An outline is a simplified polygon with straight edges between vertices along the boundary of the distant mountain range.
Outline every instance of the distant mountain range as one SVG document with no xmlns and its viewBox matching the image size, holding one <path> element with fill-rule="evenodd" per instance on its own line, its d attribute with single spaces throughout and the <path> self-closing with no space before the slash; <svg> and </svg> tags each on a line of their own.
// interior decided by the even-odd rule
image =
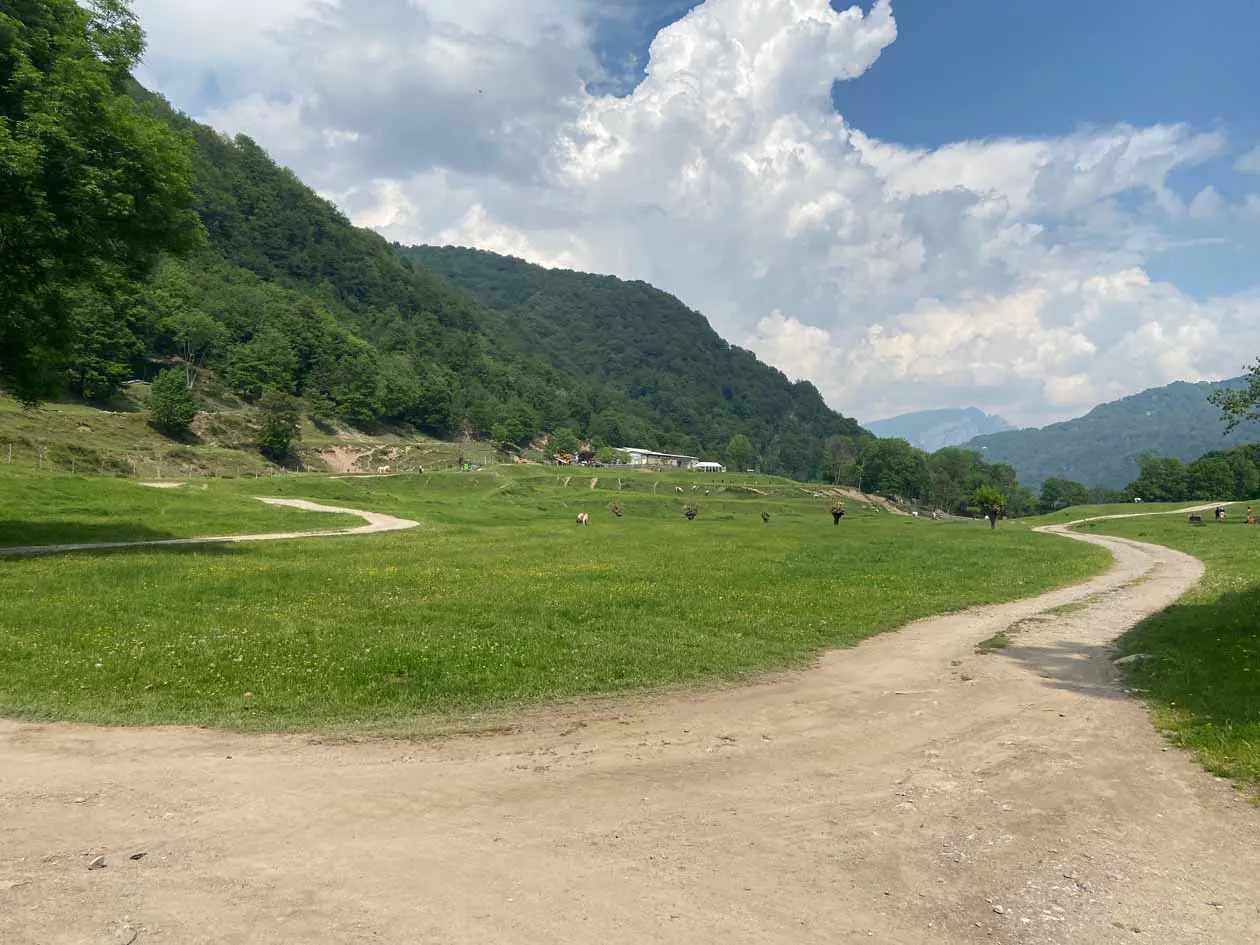
<svg viewBox="0 0 1260 945">
<path fill-rule="evenodd" d="M 950 446 L 961 444 L 981 435 L 1011 430 L 1011 425 L 1001 417 L 987 414 L 975 407 L 965 408 L 949 408 L 914 412 L 867 424 L 867 429 L 880 437 L 905 439 L 915 447 L 931 452 Z"/>
<path fill-rule="evenodd" d="M 1260 423 L 1248 423 L 1225 436 L 1220 410 L 1207 400 L 1215 388 L 1245 386 L 1245 377 L 1226 381 L 1198 383 L 1177 382 L 1095 407 L 1085 416 L 1036 429 L 1013 430 L 978 436 L 961 445 L 982 454 L 987 462 L 1012 464 L 1022 484 L 1038 490 L 1046 478 L 1060 477 L 1078 481 L 1088 486 L 1121 489 L 1138 477 L 1137 457 L 1144 452 L 1191 461 L 1208 452 L 1260 441 Z"/>
</svg>

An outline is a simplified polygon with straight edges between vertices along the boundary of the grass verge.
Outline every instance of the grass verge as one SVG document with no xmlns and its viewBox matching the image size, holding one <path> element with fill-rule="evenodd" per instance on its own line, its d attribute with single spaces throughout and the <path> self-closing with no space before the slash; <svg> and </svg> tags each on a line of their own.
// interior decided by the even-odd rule
<svg viewBox="0 0 1260 945">
<path fill-rule="evenodd" d="M 214 480 L 186 484 L 177 489 L 153 489 L 123 479 L 92 479 L 56 474 L 29 477 L 0 473 L 0 549 L 36 545 L 102 542 L 150 541 L 179 538 L 352 527 L 364 524 L 361 517 L 311 512 L 264 505 L 252 496 L 272 494 L 275 480 L 251 482 L 248 492 Z"/>
<path fill-rule="evenodd" d="M 1134 687 L 1146 690 L 1157 726 L 1176 743 L 1191 749 L 1209 770 L 1260 790 L 1260 526 L 1248 526 L 1237 520 L 1194 529 L 1178 516 L 1092 523 L 1081 529 L 1163 544 L 1196 556 L 1208 569 L 1200 584 L 1175 605 L 1144 622 L 1121 641 L 1120 656 L 1144 652 L 1156 658 L 1130 665 L 1125 671 Z"/>
</svg>

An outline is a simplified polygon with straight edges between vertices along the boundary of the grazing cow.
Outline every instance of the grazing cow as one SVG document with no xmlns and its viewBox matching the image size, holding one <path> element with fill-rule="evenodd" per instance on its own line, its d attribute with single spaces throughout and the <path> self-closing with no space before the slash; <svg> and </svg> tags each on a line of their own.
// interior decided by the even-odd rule
<svg viewBox="0 0 1260 945">
<path fill-rule="evenodd" d="M 761 518 L 764 524 L 768 524 L 770 520 L 770 514 L 765 511 L 761 511 Z"/>
<path fill-rule="evenodd" d="M 679 495 L 684 493 L 684 489 L 680 486 L 676 486 L 676 491 Z"/>
<path fill-rule="evenodd" d="M 838 526 L 846 511 L 842 505 L 837 504 L 831 508 L 831 513 L 833 516 L 833 524 Z"/>
<path fill-rule="evenodd" d="M 587 526 L 589 522 L 589 517 L 587 512 L 581 512 L 577 515 L 576 524 L 580 526 Z"/>
</svg>

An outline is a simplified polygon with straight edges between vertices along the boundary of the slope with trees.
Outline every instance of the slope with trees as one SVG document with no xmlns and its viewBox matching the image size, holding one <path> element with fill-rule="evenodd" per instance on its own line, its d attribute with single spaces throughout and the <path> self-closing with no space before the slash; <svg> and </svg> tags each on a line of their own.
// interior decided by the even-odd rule
<svg viewBox="0 0 1260 945">
<path fill-rule="evenodd" d="M 1210 501 L 1236 500 L 1241 501 L 1260 499 L 1260 443 L 1205 454 L 1186 464 L 1174 457 L 1163 457 L 1148 453 L 1139 457 L 1139 475 L 1125 490 L 1125 496 L 1150 501 L 1178 502 L 1191 500 Z"/>
<path fill-rule="evenodd" d="M 1011 431 L 979 437 L 966 443 L 965 448 L 982 453 L 988 461 L 1013 465 L 1023 483 L 1038 489 L 1049 478 L 1063 478 L 1095 487 L 1122 489 L 1138 474 L 1138 457 L 1146 451 L 1188 462 L 1212 450 L 1228 448 L 1260 440 L 1260 422 L 1254 419 L 1241 422 L 1228 432 L 1211 398 L 1216 389 L 1238 392 L 1246 389 L 1247 380 L 1239 378 L 1217 384 L 1178 382 L 1096 407 L 1083 417 L 1037 429 Z"/>
<path fill-rule="evenodd" d="M 387 425 L 447 437 L 483 437 L 515 450 L 563 427 L 598 445 L 638 445 L 722 459 L 727 454 L 771 472 L 818 476 L 828 436 L 859 436 L 859 426 L 829 409 L 812 385 L 795 383 L 718 337 L 701 316 L 649 286 L 576 273 L 548 286 L 553 319 L 539 319 L 528 305 L 499 306 L 505 296 L 526 303 L 520 279 L 500 271 L 493 292 L 471 293 L 348 220 L 245 136 L 230 139 L 179 114 L 129 79 L 144 40 L 126 0 L 95 0 L 86 11 L 71 0 L 20 0 L 0 18 L 0 105 L 4 119 L 0 143 L 5 189 L 0 205 L 0 244 L 6 256 L 0 282 L 0 371 L 8 388 L 31 400 L 63 390 L 88 401 L 106 403 L 130 377 L 153 378 L 161 366 L 180 366 L 195 401 L 200 372 L 210 369 L 247 402 L 259 404 L 271 393 L 299 398 L 313 418 L 367 429 Z M 166 430 L 182 426 L 167 415 L 156 420 Z"/>
<path fill-rule="evenodd" d="M 108 389 L 133 350 L 111 307 L 150 272 L 162 255 L 189 251 L 200 237 L 197 219 L 191 208 L 189 153 L 187 140 L 167 123 L 157 120 L 125 93 L 130 72 L 144 51 L 144 35 L 124 0 L 9 0 L 0 11 L 0 384 L 28 401 L 47 395 L 59 385 L 66 353 L 87 343 L 99 354 L 91 366 L 82 362 L 70 379 L 88 397 Z"/>
<path fill-rule="evenodd" d="M 441 275 L 468 292 L 494 314 L 495 335 L 540 356 L 566 376 L 583 379 L 601 392 L 594 402 L 583 403 L 564 390 L 547 405 L 548 421 L 576 426 L 592 436 L 627 445 L 729 459 L 738 466 L 745 460 L 742 449 L 729 458 L 723 455 L 734 437 L 748 437 L 761 468 L 785 472 L 798 478 L 815 478 L 822 474 L 824 446 L 829 436 L 856 437 L 862 433 L 857 423 L 829 409 L 812 383 L 791 381 L 747 351 L 725 342 L 702 316 L 668 294 L 641 282 L 539 267 L 517 259 L 477 250 L 448 247 L 395 247 L 400 257 Z"/>
</svg>

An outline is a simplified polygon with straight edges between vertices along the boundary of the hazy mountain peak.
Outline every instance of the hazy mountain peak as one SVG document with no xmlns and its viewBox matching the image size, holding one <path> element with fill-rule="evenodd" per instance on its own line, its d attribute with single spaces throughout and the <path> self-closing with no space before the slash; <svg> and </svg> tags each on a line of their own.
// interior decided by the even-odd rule
<svg viewBox="0 0 1260 945">
<path fill-rule="evenodd" d="M 988 414 L 975 407 L 937 409 L 914 412 L 867 424 L 867 428 L 878 436 L 905 439 L 918 448 L 931 452 L 950 446 L 962 444 L 977 436 L 1009 430 L 1013 427 L 1002 417 Z"/>
</svg>

